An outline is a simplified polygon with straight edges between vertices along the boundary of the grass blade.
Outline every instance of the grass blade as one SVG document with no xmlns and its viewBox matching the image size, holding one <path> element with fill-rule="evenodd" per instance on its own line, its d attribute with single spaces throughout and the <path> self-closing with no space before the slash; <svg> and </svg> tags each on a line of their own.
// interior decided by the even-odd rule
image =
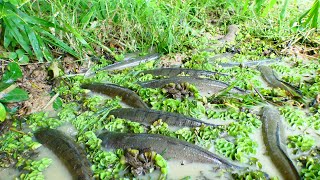
<svg viewBox="0 0 320 180">
<path fill-rule="evenodd" d="M 27 34 L 30 41 L 30 43 L 32 47 L 36 57 L 37 57 L 38 61 L 43 62 L 43 55 L 39 45 L 38 37 L 39 38 L 35 33 L 33 29 L 26 24 L 25 25 L 25 29 Z"/>
<path fill-rule="evenodd" d="M 73 28 L 68 24 L 65 24 L 67 30 L 73 34 L 77 39 L 78 40 L 83 44 L 81 45 L 83 45 L 87 48 L 93 52 L 94 52 L 93 48 L 90 46 L 80 34 L 81 33 L 79 33 Z"/>
<path fill-rule="evenodd" d="M 43 37 L 46 42 L 49 42 L 60 48 L 66 52 L 67 52 L 72 55 L 78 58 L 79 57 L 78 53 L 77 53 L 70 47 L 65 43 L 50 33 L 44 30 L 40 30 L 40 34 L 41 33 L 46 37 Z M 47 37 L 49 38 L 46 38 Z"/>
<path fill-rule="evenodd" d="M 13 14 L 10 15 L 12 16 L 6 16 L 6 18 L 3 18 L 3 20 L 6 26 L 5 29 L 11 33 L 13 33 L 12 34 L 14 38 L 28 54 L 32 54 L 32 52 L 29 46 L 30 45 L 28 41 L 28 39 L 25 33 L 18 30 L 19 24 L 15 24 L 13 21 L 13 19 L 18 19 L 18 17 Z"/>
</svg>

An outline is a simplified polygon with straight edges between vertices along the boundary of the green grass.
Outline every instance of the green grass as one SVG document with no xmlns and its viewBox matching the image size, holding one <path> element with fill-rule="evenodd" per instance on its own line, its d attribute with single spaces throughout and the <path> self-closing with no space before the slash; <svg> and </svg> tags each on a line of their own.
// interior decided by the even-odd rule
<svg viewBox="0 0 320 180">
<path fill-rule="evenodd" d="M 225 1 L 220 0 L 216 1 L 200 0 L 173 1 L 165 0 L 161 1 L 149 0 L 112 0 L 108 1 L 100 0 L 93 1 L 85 0 L 41 0 L 37 1 L 27 1 L 23 4 L 14 3 L 18 6 L 12 6 L 1 1 L 0 9 L 2 13 L 0 19 L 3 23 L 1 37 L 5 37 L 2 44 L 10 53 L 20 48 L 27 54 L 36 56 L 35 61 L 52 60 L 51 50 L 66 52 L 78 58 L 82 58 L 86 55 L 109 54 L 113 55 L 126 51 L 146 50 L 151 47 L 156 47 L 159 52 L 167 53 L 185 51 L 211 43 L 204 34 L 215 36 L 218 31 L 224 32 L 229 23 L 242 24 L 242 29 L 255 37 L 277 42 L 284 43 L 292 39 L 297 39 L 306 34 L 312 37 L 310 33 L 301 33 L 303 29 L 290 29 L 290 21 L 297 20 L 292 17 L 300 17 L 307 7 L 298 10 L 295 3 L 289 3 L 287 7 L 275 0 L 267 1 L 256 1 L 256 3 L 249 3 L 249 1 L 238 2 L 233 0 Z M 308 13 L 301 20 L 306 19 L 303 23 L 308 23 Z M 313 22 L 312 28 L 316 19 L 314 18 L 309 20 Z M 23 2 L 11 0 L 8 2 Z"/>
</svg>

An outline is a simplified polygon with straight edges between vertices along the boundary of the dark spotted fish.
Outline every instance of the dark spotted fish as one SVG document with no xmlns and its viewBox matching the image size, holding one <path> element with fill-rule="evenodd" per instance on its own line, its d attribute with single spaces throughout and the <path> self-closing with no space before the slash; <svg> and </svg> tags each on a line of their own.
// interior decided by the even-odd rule
<svg viewBox="0 0 320 180">
<path fill-rule="evenodd" d="M 148 107 L 140 97 L 134 92 L 126 88 L 113 84 L 93 83 L 89 84 L 85 84 L 81 85 L 81 88 L 88 89 L 94 92 L 104 94 L 111 97 L 115 97 L 117 96 L 121 97 L 123 102 L 124 102 L 130 106 L 136 108 L 148 108 Z"/>
<path fill-rule="evenodd" d="M 93 180 L 93 174 L 90 163 L 88 160 L 84 151 L 80 146 L 69 137 L 57 130 L 47 128 L 39 130 L 34 134 L 37 140 L 42 144 L 47 147 L 51 150 L 58 156 L 68 169 L 72 175 L 73 179 L 80 180 Z"/>
<path fill-rule="evenodd" d="M 108 149 L 118 149 L 120 148 L 125 149 L 129 148 L 142 150 L 143 149 L 149 149 L 158 153 L 162 155 L 166 160 L 173 159 L 180 160 L 181 162 L 188 163 L 196 162 L 203 163 L 211 163 L 217 165 L 221 168 L 242 169 L 245 168 L 234 164 L 228 160 L 206 150 L 200 147 L 190 143 L 178 139 L 157 134 L 137 134 L 127 133 L 107 132 L 103 132 L 98 136 L 102 141 L 102 146 Z"/>
<path fill-rule="evenodd" d="M 139 83 L 142 87 L 147 88 L 161 88 L 170 83 L 183 83 L 187 82 L 196 86 L 200 92 L 202 92 L 210 94 L 214 94 L 219 92 L 229 87 L 230 85 L 226 83 L 220 81 L 203 78 L 194 77 L 186 76 L 178 76 L 176 77 L 153 80 Z M 246 91 L 242 89 L 237 87 L 233 87 L 229 92 L 232 93 L 246 94 Z"/>
<path fill-rule="evenodd" d="M 285 141 L 283 125 L 281 122 L 281 117 L 279 111 L 269 106 L 265 106 L 262 110 L 262 129 L 264 142 L 267 149 L 267 152 L 273 162 L 285 179 L 292 180 L 296 180 L 301 179 L 299 174 L 293 163 L 289 158 L 286 153 L 283 145 L 281 144 L 285 143 Z"/>
<path fill-rule="evenodd" d="M 148 109 L 141 109 L 125 108 L 121 108 L 119 109 L 115 109 L 110 111 L 109 114 L 119 118 L 126 119 L 137 122 L 147 125 L 152 125 L 152 123 L 160 119 L 164 122 L 166 122 L 168 125 L 180 127 L 197 127 L 202 125 L 203 124 L 209 126 L 218 126 L 218 125 L 207 123 L 194 118 L 189 117 L 174 113 L 159 111 Z"/>
</svg>

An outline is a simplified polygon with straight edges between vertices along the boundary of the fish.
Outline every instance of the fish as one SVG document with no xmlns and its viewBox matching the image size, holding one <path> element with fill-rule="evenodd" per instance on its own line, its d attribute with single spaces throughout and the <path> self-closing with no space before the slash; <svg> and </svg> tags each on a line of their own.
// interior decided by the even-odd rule
<svg viewBox="0 0 320 180">
<path fill-rule="evenodd" d="M 218 125 L 207 123 L 194 118 L 189 117 L 182 115 L 179 114 L 166 112 L 153 110 L 149 109 L 141 109 L 125 108 L 121 108 L 119 109 L 115 109 L 110 111 L 109 114 L 119 118 L 126 119 L 137 122 L 147 125 L 152 125 L 152 123 L 160 119 L 164 122 L 165 122 L 169 125 L 175 126 L 178 127 L 198 127 L 202 125 L 203 124 L 207 126 L 211 126 L 214 127 L 218 126 Z"/>
<path fill-rule="evenodd" d="M 128 105 L 135 108 L 149 108 L 147 104 L 134 92 L 124 87 L 113 84 L 103 83 L 89 83 L 87 84 L 83 84 L 82 83 L 81 88 L 92 90 L 91 91 L 107 95 L 107 96 L 114 97 L 118 96 L 122 98 L 122 101 L 126 103 Z"/>
<path fill-rule="evenodd" d="M 120 70 L 131 67 L 136 66 L 142 63 L 148 62 L 154 60 L 159 59 L 160 55 L 161 54 L 155 53 L 151 53 L 153 54 L 148 54 L 148 55 L 135 58 L 129 59 L 125 61 L 123 61 L 109 65 L 105 67 L 98 70 L 96 71 L 109 71 Z"/>
<path fill-rule="evenodd" d="M 121 61 L 126 61 L 134 59 L 140 56 L 139 55 L 141 52 L 138 51 L 138 52 L 129 53 L 125 54 L 123 60 Z"/>
<path fill-rule="evenodd" d="M 156 69 L 141 71 L 140 74 L 142 73 L 145 74 L 151 74 L 155 76 L 165 76 L 172 77 L 177 76 L 182 73 L 189 74 L 187 75 L 199 77 L 200 76 L 212 76 L 217 75 L 228 76 L 228 74 L 224 74 L 222 73 L 209 71 L 201 70 L 190 69 L 180 68 L 159 68 L 161 69 Z"/>
<path fill-rule="evenodd" d="M 172 159 L 179 160 L 183 163 L 190 163 L 194 162 L 203 163 L 208 163 L 217 165 L 221 168 L 239 169 L 243 169 L 246 167 L 239 166 L 230 161 L 196 145 L 187 142 L 182 140 L 157 134 L 151 134 L 143 133 L 139 134 L 129 133 L 124 133 L 110 132 L 106 131 L 98 135 L 98 136 L 102 141 L 101 145 L 107 149 L 128 149 L 128 148 L 141 150 L 148 149 L 162 155 L 166 160 Z"/>
<path fill-rule="evenodd" d="M 263 78 L 270 86 L 276 88 L 280 88 L 287 91 L 288 92 L 294 97 L 297 97 L 302 98 L 302 94 L 300 90 L 298 88 L 291 85 L 290 84 L 279 79 L 276 74 L 273 70 L 273 69 L 267 66 L 263 65 L 259 65 L 257 69 L 260 71 Z"/>
<path fill-rule="evenodd" d="M 277 58 L 273 59 L 266 59 L 254 61 L 250 61 L 239 63 L 241 62 L 231 62 L 223 63 L 219 63 L 217 64 L 223 67 L 233 67 L 237 66 L 246 67 L 250 67 L 262 65 L 276 63 L 280 61 L 280 58 Z"/>
<path fill-rule="evenodd" d="M 54 129 L 45 128 L 37 131 L 34 134 L 37 140 L 42 144 L 47 147 L 54 152 L 54 154 L 58 156 L 73 176 L 73 179 L 82 180 L 93 180 L 93 174 L 90 163 L 86 156 L 85 152 L 76 142 L 66 135 L 59 131 Z"/>
<path fill-rule="evenodd" d="M 285 139 L 284 126 L 281 121 L 280 112 L 276 109 L 270 106 L 263 106 L 261 114 L 263 139 L 267 150 L 268 155 L 270 156 L 272 161 L 279 170 L 279 171 L 285 179 L 292 180 L 296 180 L 301 179 L 299 174 L 293 163 L 289 158 L 286 153 L 285 148 Z"/>
<path fill-rule="evenodd" d="M 224 44 L 232 42 L 234 42 L 237 34 L 238 34 L 240 30 L 238 26 L 238 25 L 233 24 L 228 26 L 228 30 L 227 34 L 223 37 L 219 39 L 218 40 L 218 44 Z"/>
<path fill-rule="evenodd" d="M 217 54 L 208 58 L 208 62 L 211 63 L 217 62 L 215 61 L 218 59 L 231 59 L 236 55 L 233 53 L 226 52 L 226 53 Z"/>
<path fill-rule="evenodd" d="M 186 76 L 176 76 L 178 77 L 173 77 L 164 79 L 160 79 L 143 82 L 138 82 L 142 87 L 147 88 L 161 88 L 170 83 L 182 83 L 187 82 L 196 86 L 200 92 L 211 94 L 215 94 L 229 87 L 230 85 L 226 83 L 220 81 L 208 79 L 209 78 L 202 78 Z M 237 87 L 234 87 L 228 92 L 235 93 L 243 94 L 247 93 L 246 91 L 242 89 Z"/>
</svg>

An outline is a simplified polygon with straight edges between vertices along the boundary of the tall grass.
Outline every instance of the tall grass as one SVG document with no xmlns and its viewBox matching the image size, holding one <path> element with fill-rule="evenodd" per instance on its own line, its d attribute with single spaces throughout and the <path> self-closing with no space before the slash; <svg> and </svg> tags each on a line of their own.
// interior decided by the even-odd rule
<svg viewBox="0 0 320 180">
<path fill-rule="evenodd" d="M 53 0 L 43 1 L 39 0 L 31 5 L 32 9 L 30 12 L 35 16 L 47 17 L 47 19 L 63 27 L 70 26 L 80 33 L 86 40 L 92 44 L 96 44 L 95 47 L 101 48 L 105 51 L 109 51 L 107 47 L 112 43 L 116 43 L 124 49 L 129 50 L 143 49 L 151 46 L 155 46 L 162 52 L 168 52 L 180 50 L 186 46 L 193 46 L 189 38 L 197 38 L 195 32 L 199 29 L 203 28 L 206 23 L 208 11 L 214 6 L 214 1 L 202 0 L 174 1 L 168 0 L 159 1 L 153 0 L 99 0 L 95 1 L 83 0 Z M 71 45 L 75 48 L 82 47 L 80 43 L 73 38 L 74 34 L 68 34 L 66 37 Z M 80 52 L 81 48 L 76 51 Z M 99 44 L 96 42 L 102 42 Z"/>
<path fill-rule="evenodd" d="M 20 47 L 30 54 L 32 50 L 39 60 L 47 59 L 48 60 L 52 59 L 49 51 L 55 47 L 76 57 L 83 57 L 88 54 L 101 54 L 108 53 L 112 55 L 123 50 L 130 51 L 134 51 L 138 49 L 146 49 L 152 46 L 165 53 L 179 51 L 196 47 L 200 44 L 207 40 L 202 33 L 207 32 L 213 33 L 214 27 L 208 21 L 217 18 L 223 24 L 243 22 L 249 20 L 248 26 L 256 24 L 251 30 L 255 29 L 268 36 L 279 36 L 277 38 L 281 38 L 288 31 L 280 32 L 276 32 L 274 26 L 278 25 L 275 19 L 274 13 L 278 13 L 281 21 L 286 20 L 285 13 L 287 6 L 283 9 L 276 12 L 274 7 L 282 7 L 278 0 L 255 0 L 253 4 L 251 0 L 243 0 L 239 1 L 231 0 L 224 1 L 220 0 L 184 0 L 180 1 L 166 0 L 97 0 L 93 1 L 89 0 L 38 0 L 27 2 L 21 6 L 17 6 L 13 13 L 2 10 L 8 15 L 0 17 L 4 23 L 3 30 L 4 41 L 3 43 L 5 47 L 12 50 Z M 42 25 L 36 22 L 25 21 L 26 17 L 28 19 L 41 19 Z M 10 30 L 10 22 L 14 22 L 21 26 L 12 26 Z M 24 37 L 19 39 L 19 33 L 7 33 L 10 32 L 20 32 Z M 264 19 L 259 18 L 256 14 L 261 14 Z M 30 33 L 24 33 L 23 29 L 27 29 Z M 308 12 L 316 12 L 315 8 Z M 262 27 L 262 31 L 257 29 L 257 27 Z M 312 18 L 312 22 L 315 22 L 316 18 Z M 22 43 L 21 39 L 24 39 L 26 43 Z M 212 12 L 217 12 L 212 17 Z M 4 3 L 0 0 L 0 5 Z M 12 16 L 12 14 L 17 14 L 17 16 Z M 266 27 L 269 31 L 264 31 Z"/>
</svg>

